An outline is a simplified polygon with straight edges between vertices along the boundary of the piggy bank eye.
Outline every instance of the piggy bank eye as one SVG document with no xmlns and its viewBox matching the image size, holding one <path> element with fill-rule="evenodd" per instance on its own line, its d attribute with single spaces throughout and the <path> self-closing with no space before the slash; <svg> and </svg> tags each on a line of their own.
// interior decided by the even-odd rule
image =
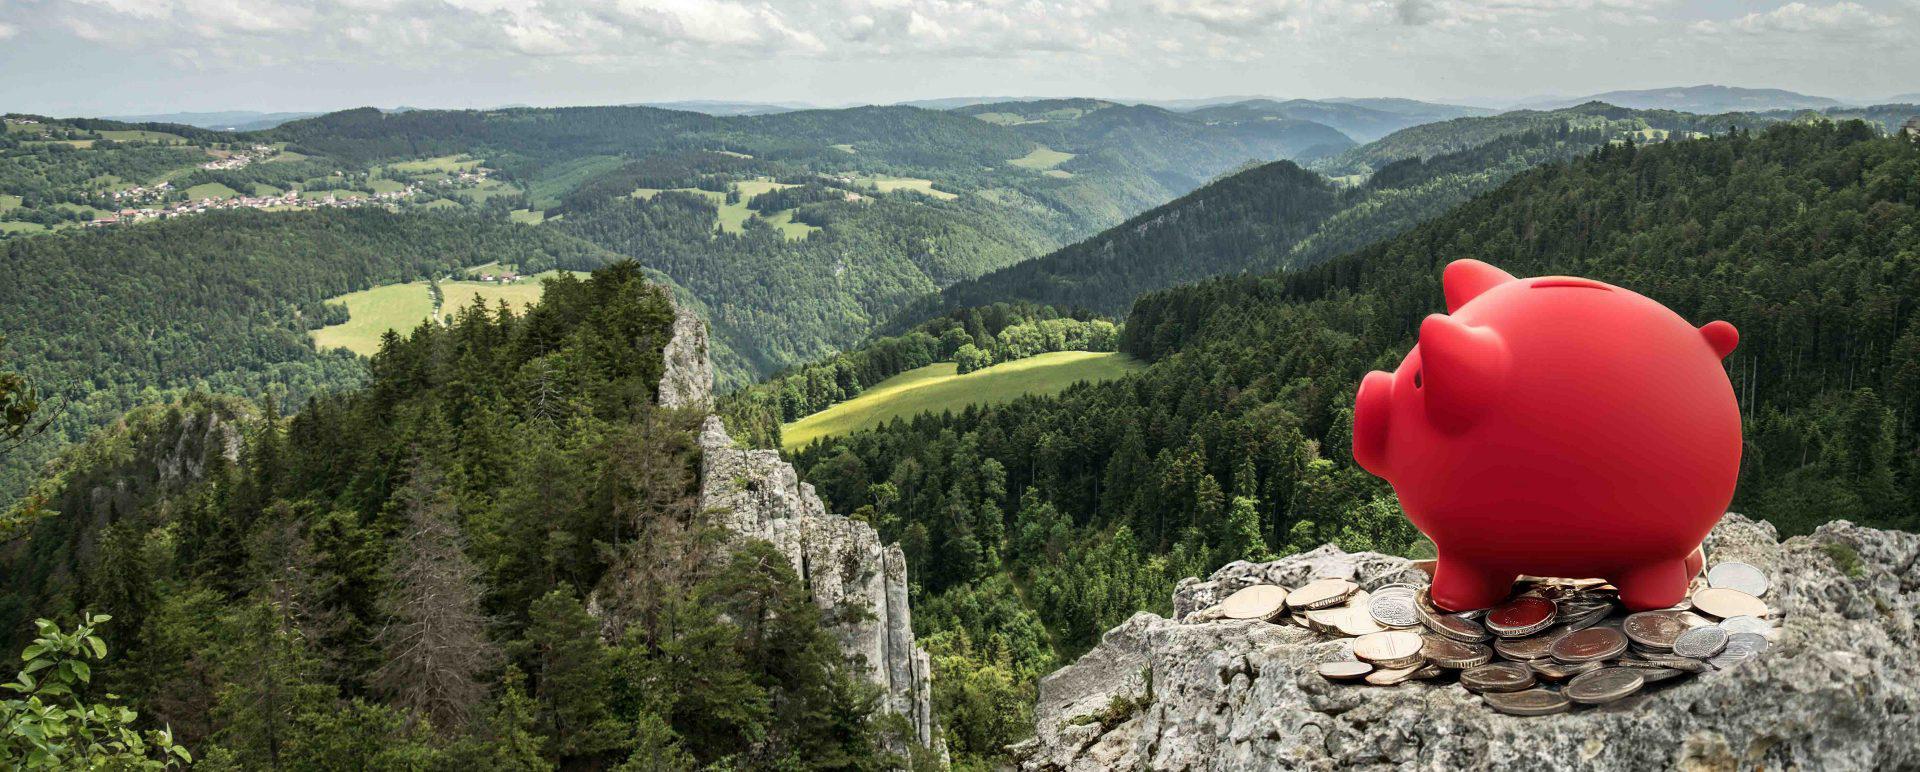
<svg viewBox="0 0 1920 772">
<path fill-rule="evenodd" d="M 1422 387 L 1422 371 L 1416 370 L 1413 376 L 1412 381 L 1415 388 L 1418 389 Z"/>
</svg>

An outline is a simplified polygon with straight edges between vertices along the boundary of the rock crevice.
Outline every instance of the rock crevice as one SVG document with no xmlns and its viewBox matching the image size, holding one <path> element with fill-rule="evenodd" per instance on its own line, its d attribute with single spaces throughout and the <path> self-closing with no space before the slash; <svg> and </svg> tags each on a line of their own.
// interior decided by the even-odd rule
<svg viewBox="0 0 1920 772">
<path fill-rule="evenodd" d="M 1772 526 L 1729 513 L 1705 543 L 1709 562 L 1740 561 L 1762 568 L 1775 582 L 1768 599 L 1786 618 L 1780 637 L 1763 657 L 1727 671 L 1707 673 L 1600 708 L 1555 716 L 1526 718 L 1497 714 L 1454 685 L 1414 682 L 1387 688 L 1332 684 L 1314 672 L 1319 661 L 1345 658 L 1346 643 L 1301 628 L 1254 621 L 1203 621 L 1192 613 L 1256 582 L 1298 586 L 1312 578 L 1345 577 L 1368 589 L 1425 577 L 1405 559 L 1324 547 L 1267 564 L 1231 563 L 1208 578 L 1183 581 L 1174 598 L 1175 620 L 1142 612 L 1108 633 L 1096 649 L 1040 682 L 1036 738 L 1016 747 L 1026 770 L 1435 768 L 1514 769 L 1920 769 L 1920 660 L 1913 657 L 1920 589 L 1920 535 L 1870 529 L 1838 521 L 1782 543 Z M 1132 708 L 1114 716 L 1113 705 Z"/>
</svg>

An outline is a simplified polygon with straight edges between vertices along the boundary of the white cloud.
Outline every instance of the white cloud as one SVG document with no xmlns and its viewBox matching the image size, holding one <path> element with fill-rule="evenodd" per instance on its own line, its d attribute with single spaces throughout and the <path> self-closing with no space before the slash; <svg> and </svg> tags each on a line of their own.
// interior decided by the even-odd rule
<svg viewBox="0 0 1920 772">
<path fill-rule="evenodd" d="M 4 23 L 0 23 L 0 40 L 4 40 L 13 37 L 18 34 L 18 28 L 12 25 Z"/>
<path fill-rule="evenodd" d="M 1873 12 L 1854 2 L 1839 2 L 1824 6 L 1810 6 L 1802 2 L 1791 2 L 1773 10 L 1762 13 L 1751 13 L 1732 22 L 1732 28 L 1747 32 L 1817 33 L 1840 31 L 1854 31 L 1878 28 L 1895 23 L 1893 17 Z"/>
</svg>

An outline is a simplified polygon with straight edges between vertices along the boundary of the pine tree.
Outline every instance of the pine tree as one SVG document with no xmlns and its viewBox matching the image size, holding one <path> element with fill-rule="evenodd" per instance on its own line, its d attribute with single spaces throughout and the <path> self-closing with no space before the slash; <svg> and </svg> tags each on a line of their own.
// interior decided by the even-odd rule
<svg viewBox="0 0 1920 772">
<path fill-rule="evenodd" d="M 395 495 L 406 514 L 406 527 L 388 570 L 388 588 L 379 605 L 388 622 L 374 638 L 383 655 L 383 664 L 369 675 L 369 684 L 397 706 L 429 721 L 445 733 L 465 729 L 472 709 L 483 701 L 488 689 L 478 676 L 496 665 L 501 655 L 486 636 L 486 618 L 481 614 L 479 570 L 465 556 L 462 536 L 454 521 L 457 506 L 441 472 L 426 462 L 416 462 L 408 481 Z"/>
</svg>

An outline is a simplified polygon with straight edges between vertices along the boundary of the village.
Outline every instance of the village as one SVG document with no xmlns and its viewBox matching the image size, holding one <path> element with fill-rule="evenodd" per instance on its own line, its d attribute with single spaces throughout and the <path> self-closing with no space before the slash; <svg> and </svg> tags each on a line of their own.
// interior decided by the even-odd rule
<svg viewBox="0 0 1920 772">
<path fill-rule="evenodd" d="M 195 214 L 226 209 L 256 209 L 281 211 L 324 208 L 349 208 L 378 205 L 396 208 L 400 201 L 420 192 L 417 185 L 410 184 L 401 190 L 369 195 L 341 196 L 328 192 L 323 198 L 303 198 L 300 191 L 290 191 L 278 195 L 260 196 L 237 196 L 223 199 L 209 198 L 176 202 L 164 207 L 125 208 L 116 213 L 97 218 L 87 223 L 91 227 L 100 227 Z M 161 183 L 153 189 L 165 190 L 167 183 Z"/>
</svg>

